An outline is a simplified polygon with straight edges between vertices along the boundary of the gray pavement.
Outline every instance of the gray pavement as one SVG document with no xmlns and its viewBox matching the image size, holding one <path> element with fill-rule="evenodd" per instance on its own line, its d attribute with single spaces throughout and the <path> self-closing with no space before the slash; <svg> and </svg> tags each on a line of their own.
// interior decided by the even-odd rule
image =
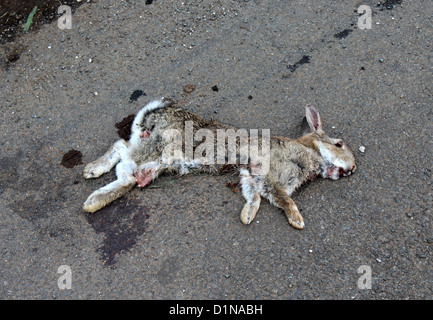
<svg viewBox="0 0 433 320">
<path fill-rule="evenodd" d="M 372 1 L 174 1 L 156 0 L 147 6 L 144 1 L 108 0 L 82 4 L 72 16 L 72 28 L 61 30 L 55 21 L 0 47 L 2 62 L 12 49 L 21 52 L 18 59 L 1 67 L 0 96 L 1 116 L 0 139 L 0 299 L 433 299 L 432 158 L 432 37 L 433 1 L 387 1 L 384 7 Z M 305 104 L 314 104 L 320 110 L 327 134 L 344 139 L 356 153 L 358 169 L 354 175 L 337 181 L 318 180 L 293 196 L 305 220 L 305 230 L 293 230 L 280 210 L 263 201 L 254 223 L 245 227 L 239 218 L 244 198 L 225 184 L 237 180 L 232 176 L 164 176 L 143 190 L 137 188 L 108 207 L 90 216 L 80 208 L 91 192 L 114 179 L 114 172 L 92 181 L 82 179 L 83 165 L 99 157 L 118 137 L 115 124 L 151 100 L 164 96 L 171 97 L 197 113 L 243 128 L 271 129 L 271 134 L 298 137 Z M 372 8 L 372 29 L 359 30 L 357 9 L 363 3 Z M 61 165 L 63 155 L 72 149 L 81 151 L 83 163 L 68 169 Z M 58 268 L 65 264 L 71 271 L 71 289 L 60 289 Z M 367 274 L 358 273 L 359 268 L 371 271 L 371 288 L 365 288 Z M 134 101 L 129 100 L 135 89 L 146 93 Z M 184 93 L 184 85 L 196 85 L 195 91 Z"/>
</svg>

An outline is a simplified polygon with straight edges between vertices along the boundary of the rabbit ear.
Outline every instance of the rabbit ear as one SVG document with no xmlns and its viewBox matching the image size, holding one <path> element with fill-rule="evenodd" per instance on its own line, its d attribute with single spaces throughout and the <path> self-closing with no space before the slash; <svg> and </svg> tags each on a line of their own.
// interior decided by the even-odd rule
<svg viewBox="0 0 433 320">
<path fill-rule="evenodd" d="M 306 119 L 310 128 L 312 131 L 313 132 L 321 131 L 322 129 L 322 124 L 321 119 L 319 113 L 315 108 L 314 106 L 308 105 L 306 107 Z"/>
</svg>

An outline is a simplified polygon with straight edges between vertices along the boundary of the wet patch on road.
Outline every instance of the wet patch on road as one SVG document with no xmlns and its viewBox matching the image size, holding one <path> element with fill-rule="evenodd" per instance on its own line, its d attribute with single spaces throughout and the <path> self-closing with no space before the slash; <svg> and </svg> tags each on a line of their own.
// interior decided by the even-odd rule
<svg viewBox="0 0 433 320">
<path fill-rule="evenodd" d="M 118 135 L 123 139 L 127 141 L 130 139 L 131 134 L 131 130 L 132 124 L 134 120 L 135 116 L 135 114 L 131 114 L 133 115 L 129 115 L 121 120 L 121 121 L 115 124 L 116 129 L 118 129 Z"/>
<path fill-rule="evenodd" d="M 75 170 L 53 169 L 52 159 L 57 159 L 59 150 L 54 148 L 51 149 L 47 144 L 37 142 L 33 142 L 32 147 L 25 147 L 9 157 L 4 157 L 0 158 L 0 193 L 6 201 L 6 206 L 23 219 L 32 222 L 49 217 L 54 212 L 60 210 L 69 198 L 68 189 L 80 179 L 78 173 L 73 172 Z M 74 164 L 77 160 L 74 156 L 72 161 Z M 59 164 L 56 168 L 60 168 Z"/>
<path fill-rule="evenodd" d="M 4 157 L 0 159 L 0 193 L 6 188 L 10 185 L 14 183 L 18 180 L 18 174 L 16 160 L 12 158 L 6 157 Z"/>
<path fill-rule="evenodd" d="M 311 56 L 305 55 L 302 58 L 292 65 L 287 66 L 287 67 L 291 72 L 295 72 L 298 67 L 304 64 L 306 64 L 310 62 Z"/>
<path fill-rule="evenodd" d="M 349 29 L 344 29 L 344 30 L 338 33 L 334 34 L 334 37 L 338 39 L 342 39 L 347 37 L 353 30 Z"/>
<path fill-rule="evenodd" d="M 116 262 L 117 256 L 128 251 L 136 244 L 138 237 L 142 235 L 146 230 L 148 226 L 149 212 L 147 208 L 127 196 L 113 202 L 102 209 L 94 213 L 88 215 L 87 220 L 94 230 L 98 233 L 103 233 L 105 236 L 102 246 L 96 250 L 101 254 L 101 259 L 106 266 L 113 266 Z"/>
<path fill-rule="evenodd" d="M 136 90 L 131 94 L 130 98 L 130 102 L 137 101 L 140 96 L 146 96 L 146 92 L 145 94 L 142 90 Z"/>
<path fill-rule="evenodd" d="M 82 154 L 80 151 L 72 149 L 73 150 L 71 150 L 64 154 L 62 159 L 61 164 L 62 165 L 67 168 L 72 168 L 78 165 L 79 165 L 83 164 L 82 159 Z"/>
</svg>

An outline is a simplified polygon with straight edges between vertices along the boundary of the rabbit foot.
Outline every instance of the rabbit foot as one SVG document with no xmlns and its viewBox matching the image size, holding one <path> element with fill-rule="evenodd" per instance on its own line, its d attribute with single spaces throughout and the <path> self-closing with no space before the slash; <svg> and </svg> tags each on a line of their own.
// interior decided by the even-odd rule
<svg viewBox="0 0 433 320">
<path fill-rule="evenodd" d="M 254 219 L 258 208 L 251 206 L 247 203 L 246 203 L 241 213 L 241 221 L 245 224 L 247 225 L 251 223 Z"/>
<path fill-rule="evenodd" d="M 104 200 L 104 193 L 96 191 L 88 197 L 83 206 L 83 209 L 87 212 L 92 213 L 104 207 L 108 202 Z"/>
<path fill-rule="evenodd" d="M 243 208 L 241 214 L 241 221 L 246 225 L 251 223 L 254 219 L 259 208 L 261 200 L 259 193 L 255 194 L 252 202 L 250 203 L 246 203 Z"/>
<path fill-rule="evenodd" d="M 100 176 L 107 171 L 104 169 L 110 165 L 103 166 L 105 165 L 99 161 L 95 161 L 95 162 L 90 163 L 87 165 L 86 166 L 83 173 L 83 177 L 86 179 L 96 178 Z"/>
<path fill-rule="evenodd" d="M 302 217 L 298 210 L 294 211 L 293 209 L 290 215 L 287 215 L 288 220 L 291 226 L 292 226 L 297 229 L 303 229 L 305 225 Z"/>
</svg>

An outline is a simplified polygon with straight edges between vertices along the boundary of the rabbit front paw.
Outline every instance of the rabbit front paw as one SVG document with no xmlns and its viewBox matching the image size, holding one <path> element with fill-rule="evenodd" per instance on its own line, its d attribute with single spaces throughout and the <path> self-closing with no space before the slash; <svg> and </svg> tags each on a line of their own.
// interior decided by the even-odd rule
<svg viewBox="0 0 433 320">
<path fill-rule="evenodd" d="M 104 164 L 99 161 L 95 161 L 86 165 L 83 172 L 83 177 L 86 179 L 97 178 L 107 171 L 106 170 Z"/>
</svg>

